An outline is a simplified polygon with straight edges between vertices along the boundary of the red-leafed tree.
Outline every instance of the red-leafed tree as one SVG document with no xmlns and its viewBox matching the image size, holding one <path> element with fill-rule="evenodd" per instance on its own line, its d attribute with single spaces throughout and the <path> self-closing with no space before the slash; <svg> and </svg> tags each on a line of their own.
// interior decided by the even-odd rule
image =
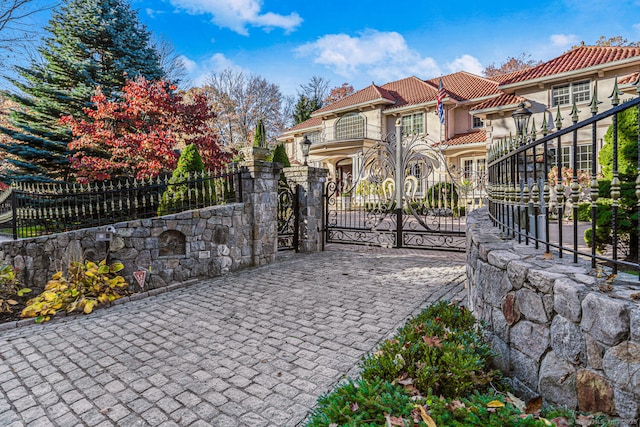
<svg viewBox="0 0 640 427">
<path fill-rule="evenodd" d="M 161 172 L 170 171 L 175 167 L 178 156 L 176 148 L 192 143 L 196 145 L 207 168 L 214 169 L 227 164 L 232 154 L 222 150 L 218 137 L 211 123 L 216 114 L 208 107 L 205 95 L 194 93 L 187 97 L 175 92 L 176 88 L 163 81 L 152 82 L 141 77 L 127 82 L 120 100 L 110 102 L 98 87 L 92 99 L 93 107 L 85 109 L 88 120 L 78 120 L 68 115 L 60 120 L 71 129 L 74 138 L 68 147 L 76 153 L 70 159 L 79 182 L 97 181 L 130 175 L 139 179 L 157 176 Z"/>
<path fill-rule="evenodd" d="M 337 86 L 331 89 L 330 93 L 324 101 L 324 105 L 328 105 L 340 100 L 354 93 L 354 87 L 345 82 L 341 86 Z"/>
</svg>

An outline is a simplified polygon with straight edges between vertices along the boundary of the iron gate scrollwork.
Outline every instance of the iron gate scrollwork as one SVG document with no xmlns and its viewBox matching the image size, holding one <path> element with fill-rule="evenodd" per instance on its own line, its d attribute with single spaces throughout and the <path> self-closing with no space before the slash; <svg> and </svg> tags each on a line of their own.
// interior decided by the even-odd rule
<svg viewBox="0 0 640 427">
<path fill-rule="evenodd" d="M 484 176 L 470 176 L 467 171 L 448 168 L 442 151 L 443 147 L 417 135 L 403 135 L 401 126 L 397 124 L 396 131 L 358 155 L 354 162 L 353 181 L 329 182 L 325 191 L 326 241 L 330 243 L 347 243 L 402 248 L 417 248 L 465 251 L 465 214 L 471 200 L 474 204 L 484 193 Z"/>
<path fill-rule="evenodd" d="M 298 251 L 299 231 L 299 214 L 298 185 L 290 184 L 285 180 L 281 179 L 278 185 L 278 208 L 277 212 L 278 240 L 278 251 L 289 250 L 293 250 Z"/>
</svg>

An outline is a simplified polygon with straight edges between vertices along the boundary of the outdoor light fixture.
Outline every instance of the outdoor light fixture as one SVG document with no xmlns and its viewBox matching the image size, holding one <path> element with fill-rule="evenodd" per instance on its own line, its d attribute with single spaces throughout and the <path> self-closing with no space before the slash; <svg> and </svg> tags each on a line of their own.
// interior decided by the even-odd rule
<svg viewBox="0 0 640 427">
<path fill-rule="evenodd" d="M 512 114 L 512 117 L 514 120 L 516 128 L 516 139 L 519 135 L 522 139 L 520 140 L 522 144 L 525 139 L 525 134 L 527 130 L 529 120 L 532 114 L 532 112 L 526 107 L 524 102 L 520 102 L 518 110 L 517 108 Z"/>
<path fill-rule="evenodd" d="M 304 164 L 302 165 L 307 166 L 308 164 L 308 159 L 309 155 L 310 147 L 312 143 L 308 138 L 306 134 L 300 144 L 304 160 Z"/>
</svg>

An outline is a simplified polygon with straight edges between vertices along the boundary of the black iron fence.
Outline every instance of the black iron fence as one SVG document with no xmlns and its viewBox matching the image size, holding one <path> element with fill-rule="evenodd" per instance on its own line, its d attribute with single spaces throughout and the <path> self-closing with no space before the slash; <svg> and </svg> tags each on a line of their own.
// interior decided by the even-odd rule
<svg viewBox="0 0 640 427">
<path fill-rule="evenodd" d="M 110 224 L 122 221 L 147 218 L 232 202 L 241 201 L 241 191 L 240 175 L 235 168 L 211 172 L 192 172 L 178 179 L 172 179 L 170 175 L 142 180 L 124 180 L 84 184 L 64 184 L 16 183 L 0 197 L 0 222 L 0 232 L 12 235 L 14 239 L 26 237 L 30 237 Z"/>
<path fill-rule="evenodd" d="M 611 100 L 612 109 L 598 114 L 597 88 L 593 92 L 590 118 L 578 123 L 578 110 L 574 103 L 571 115 L 572 125 L 562 129 L 562 116 L 558 107 L 554 120 L 557 131 L 549 135 L 547 115 L 545 111 L 540 140 L 534 124 L 530 130 L 525 129 L 515 138 L 504 139 L 494 144 L 489 151 L 489 178 L 488 191 L 490 211 L 493 220 L 505 233 L 522 242 L 544 248 L 547 253 L 555 251 L 558 257 L 572 256 L 574 264 L 582 257 L 590 259 L 593 269 L 599 269 L 604 265 L 611 267 L 613 275 L 620 271 L 636 274 L 640 271 L 638 254 L 640 250 L 640 161 L 638 128 L 640 97 L 620 103 L 620 93 L 616 82 Z"/>
</svg>

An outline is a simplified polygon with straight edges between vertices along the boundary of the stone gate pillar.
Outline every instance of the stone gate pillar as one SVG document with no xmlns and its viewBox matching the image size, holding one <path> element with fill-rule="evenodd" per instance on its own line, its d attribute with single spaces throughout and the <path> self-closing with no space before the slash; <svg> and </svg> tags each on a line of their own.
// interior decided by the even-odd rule
<svg viewBox="0 0 640 427">
<path fill-rule="evenodd" d="M 240 165 L 242 188 L 242 197 L 244 202 L 245 217 L 249 219 L 252 229 L 249 237 L 252 241 L 251 249 L 252 264 L 256 266 L 267 264 L 275 261 L 277 253 L 277 210 L 278 202 L 277 191 L 279 175 L 282 165 L 265 161 L 266 156 L 270 153 L 268 149 L 259 147 L 249 147 L 241 150 L 245 160 Z"/>
<path fill-rule="evenodd" d="M 304 166 L 294 166 L 283 169 L 286 178 L 290 185 L 299 185 L 298 198 L 300 208 L 299 227 L 299 251 L 305 253 L 318 252 L 322 250 L 323 237 L 322 232 L 324 228 L 323 205 L 323 193 L 324 185 L 328 173 L 327 169 Z"/>
</svg>

